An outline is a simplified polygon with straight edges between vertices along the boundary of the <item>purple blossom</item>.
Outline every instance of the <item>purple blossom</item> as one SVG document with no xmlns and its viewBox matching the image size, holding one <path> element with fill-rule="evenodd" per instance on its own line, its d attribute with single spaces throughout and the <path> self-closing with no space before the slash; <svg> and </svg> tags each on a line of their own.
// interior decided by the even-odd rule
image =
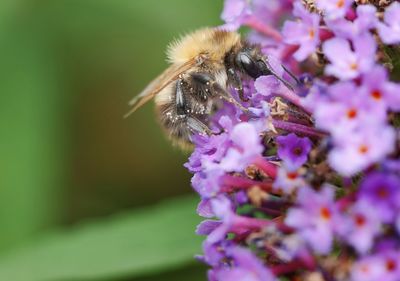
<svg viewBox="0 0 400 281">
<path fill-rule="evenodd" d="M 368 34 L 363 35 L 353 39 L 354 52 L 351 48 L 350 42 L 345 39 L 339 38 L 334 38 L 327 41 L 323 44 L 323 51 L 331 63 L 325 69 L 326 74 L 334 76 L 342 80 L 347 80 L 356 78 L 362 73 L 369 71 L 373 67 L 375 60 L 376 44 L 372 36 Z"/>
<path fill-rule="evenodd" d="M 381 173 L 372 173 L 365 178 L 361 184 L 360 189 L 360 197 L 366 200 L 369 204 L 373 204 L 375 212 L 383 222 L 388 223 L 393 222 L 396 214 L 400 207 L 400 178 L 394 175 Z"/>
<path fill-rule="evenodd" d="M 230 135 L 230 137 L 232 144 L 228 149 L 225 156 L 220 163 L 220 167 L 224 170 L 229 172 L 236 171 L 238 172 L 243 170 L 245 168 L 258 156 L 262 153 L 263 147 L 260 142 L 259 136 L 255 127 L 248 123 L 240 123 L 234 127 Z"/>
<path fill-rule="evenodd" d="M 232 202 L 226 197 L 221 195 L 210 200 L 213 212 L 217 218 L 221 219 L 218 221 L 205 220 L 197 227 L 197 231 L 201 234 L 208 234 L 206 241 L 209 243 L 218 243 L 222 241 L 228 233 L 235 233 L 239 235 L 248 231 L 252 229 L 260 229 L 269 225 L 272 225 L 272 223 L 266 220 L 245 217 L 237 215 L 234 211 Z"/>
<path fill-rule="evenodd" d="M 315 252 L 322 254 L 327 254 L 331 249 L 335 232 L 337 231 L 337 226 L 343 223 L 336 206 L 334 202 L 334 191 L 332 187 L 326 186 L 320 192 L 316 192 L 312 189 L 308 187 L 304 187 L 299 190 L 297 200 L 297 207 L 291 208 L 288 212 L 285 222 L 288 226 L 294 227 Z"/>
<path fill-rule="evenodd" d="M 307 160 L 309 152 L 311 151 L 311 147 L 312 143 L 308 138 L 304 137 L 302 138 L 293 133 L 284 136 L 280 136 L 276 138 L 278 146 L 278 156 L 283 160 L 284 160 L 286 165 L 294 169 L 296 169 L 303 165 Z"/>
<path fill-rule="evenodd" d="M 380 36 L 383 42 L 387 44 L 393 44 L 400 43 L 400 3 L 394 1 L 390 6 L 386 8 L 384 16 L 384 23 L 378 23 L 377 29 Z"/>
<path fill-rule="evenodd" d="M 393 151 L 395 142 L 395 133 L 392 127 L 383 125 L 379 127 L 370 126 L 366 123 L 364 127 L 347 135 L 344 135 L 337 139 L 335 139 L 335 146 L 329 155 L 329 162 L 331 166 L 343 176 L 350 176 L 381 160 Z"/>
<path fill-rule="evenodd" d="M 225 0 L 224 7 L 224 8 L 221 15 L 221 18 L 227 23 L 222 27 L 228 30 L 237 30 L 240 26 L 244 24 L 244 23 L 251 13 L 251 11 L 247 1 L 245 0 Z"/>
<path fill-rule="evenodd" d="M 223 281 L 241 280 L 252 281 L 272 281 L 277 280 L 274 276 L 252 253 L 246 249 L 239 247 L 232 247 L 227 250 L 227 254 L 232 260 L 233 265 L 231 268 L 227 267 L 224 267 L 216 270 L 215 274 L 216 280 Z"/>
<path fill-rule="evenodd" d="M 213 213 L 211 204 L 210 199 L 206 198 L 203 198 L 199 203 L 197 207 L 197 213 L 201 216 L 206 218 L 210 218 L 214 217 L 215 214 Z"/>
<path fill-rule="evenodd" d="M 395 222 L 395 226 L 398 233 L 399 235 L 400 233 L 400 214 L 398 211 L 397 217 Z"/>
<path fill-rule="evenodd" d="M 227 30 L 236 30 L 242 26 L 245 25 L 249 26 L 266 35 L 270 35 L 273 39 L 281 39 L 280 34 L 272 27 L 277 25 L 281 16 L 283 16 L 291 7 L 291 0 L 271 0 L 267 2 L 263 0 L 225 0 L 224 4 L 224 8 L 222 12 L 221 17 L 226 23 L 220 27 Z"/>
<path fill-rule="evenodd" d="M 204 198 L 210 198 L 215 196 L 220 193 L 221 187 L 222 182 L 221 181 L 223 174 L 224 176 L 224 171 L 221 169 L 210 169 L 209 171 L 205 171 L 197 172 L 192 178 L 191 183 L 194 189 Z"/>
<path fill-rule="evenodd" d="M 290 195 L 300 188 L 306 186 L 306 182 L 303 177 L 302 172 L 301 170 L 294 169 L 288 169 L 287 167 L 283 166 L 279 168 L 278 173 L 273 185 L 273 189 L 277 191 L 282 192 L 285 194 Z"/>
<path fill-rule="evenodd" d="M 215 162 L 220 161 L 225 154 L 229 144 L 229 136 L 226 134 L 218 134 L 220 135 L 204 136 L 196 135 L 193 142 L 196 146 L 195 150 L 189 158 L 189 162 L 184 165 L 187 168 L 192 172 L 198 172 L 202 171 L 204 163 Z"/>
<path fill-rule="evenodd" d="M 388 77 L 387 70 L 381 66 L 376 66 L 368 72 L 363 75 L 362 80 L 362 89 L 366 98 L 370 101 L 371 105 L 371 109 L 379 110 L 380 108 L 386 115 L 386 110 L 390 109 L 394 111 L 400 111 L 400 85 L 392 82 L 388 81 Z"/>
<path fill-rule="evenodd" d="M 354 1 L 352 0 L 316 0 L 315 2 L 318 9 L 322 10 L 324 13 L 326 18 L 329 19 L 333 19 L 337 18 L 344 17 L 347 11 Z"/>
<path fill-rule="evenodd" d="M 225 248 L 231 246 L 229 242 L 225 242 L 221 244 L 217 244 L 209 243 L 208 241 L 204 241 L 203 244 L 202 249 L 203 247 L 204 255 L 202 256 L 197 256 L 197 259 L 210 265 L 215 267 L 219 266 L 221 260 L 224 258 L 225 254 Z"/>
<path fill-rule="evenodd" d="M 317 14 L 313 14 L 307 11 L 304 7 L 300 2 L 295 2 L 294 5 L 293 15 L 300 19 L 297 21 L 286 21 L 283 27 L 282 33 L 285 39 L 285 42 L 289 44 L 299 45 L 299 49 L 293 54 L 295 58 L 299 61 L 306 59 L 309 55 L 313 53 L 319 43 L 319 26 L 320 18 Z"/>
<path fill-rule="evenodd" d="M 340 82 L 330 86 L 329 93 L 324 100 L 320 101 L 314 112 L 316 120 L 317 127 L 321 128 L 328 131 L 335 136 L 347 135 L 352 131 L 367 124 L 371 126 L 383 124 L 386 120 L 386 110 L 381 110 L 382 107 L 378 107 L 374 104 L 370 102 L 370 98 L 365 96 L 369 89 L 361 89 L 351 82 Z M 374 89 L 380 85 L 376 84 Z"/>
<path fill-rule="evenodd" d="M 277 78 L 271 75 L 266 76 L 261 76 L 255 80 L 254 86 L 257 92 L 258 93 L 268 100 L 274 97 L 281 97 L 288 101 L 292 102 L 292 103 L 301 107 L 301 101 L 299 95 L 295 94 L 285 86 L 284 86 L 282 82 L 278 81 Z"/>
<path fill-rule="evenodd" d="M 400 109 L 400 85 L 390 80 L 399 69 L 390 56 L 386 58 L 394 71 L 383 66 L 382 51 L 387 47 L 375 38 L 377 32 L 385 44 L 399 43 L 399 3 L 378 10 L 384 12 L 384 21 L 380 23 L 374 6 L 355 3 L 353 12 L 352 0 L 318 0 L 314 2 L 323 13 L 310 13 L 300 1 L 256 0 L 226 0 L 222 16 L 226 23 L 223 27 L 234 30 L 244 25 L 250 28 L 249 44 L 258 44 L 276 74 L 293 84 L 295 90 L 291 90 L 272 75 L 258 77 L 255 81 L 242 74 L 244 95 L 249 101 L 240 101 L 237 91 L 228 87 L 231 94 L 247 111 L 240 110 L 237 105 L 225 102 L 219 103 L 208 124 L 214 134 L 207 136 L 193 135 L 194 150 L 185 166 L 193 173 L 192 184 L 202 199 L 196 211 L 205 219 L 196 230 L 198 234 L 207 236 L 203 244 L 204 256 L 197 258 L 212 267 L 208 273 L 209 281 L 232 280 L 281 280 L 294 277 L 304 279 L 306 274 L 318 271 L 329 273 L 334 268 L 334 279 L 358 281 L 399 280 L 400 272 L 400 178 L 398 113 Z M 328 60 L 323 69 L 315 66 L 315 56 L 300 64 L 319 47 L 322 39 L 322 53 Z M 300 78 L 307 76 L 307 81 L 290 77 L 283 66 Z M 283 37 L 273 29 L 283 23 Z M 320 255 L 325 255 L 332 265 L 326 266 Z M 346 253 L 337 257 L 337 249 Z M 396 47 L 389 50 L 397 52 Z M 287 21 L 294 18 L 298 21 Z"/>
<path fill-rule="evenodd" d="M 391 281 L 395 281 L 399 280 L 400 268 L 400 252 L 393 250 L 388 250 L 384 252 L 363 258 L 354 265 L 352 271 L 352 281 L 375 281 L 380 280 Z"/>
<path fill-rule="evenodd" d="M 374 239 L 381 231 L 381 222 L 379 217 L 376 213 L 374 209 L 370 207 L 370 202 L 363 200 L 358 200 L 355 204 L 351 209 L 349 215 L 345 219 L 345 228 L 343 236 L 345 240 L 356 249 L 359 253 L 364 254 L 371 249 L 373 245 Z"/>
<path fill-rule="evenodd" d="M 359 5 L 356 10 L 357 18 L 353 21 L 348 20 L 342 17 L 333 19 L 331 20 L 327 19 L 327 26 L 339 37 L 349 39 L 353 39 L 358 37 L 368 32 L 372 29 L 375 28 L 378 22 L 376 15 L 377 9 L 372 5 Z"/>
</svg>

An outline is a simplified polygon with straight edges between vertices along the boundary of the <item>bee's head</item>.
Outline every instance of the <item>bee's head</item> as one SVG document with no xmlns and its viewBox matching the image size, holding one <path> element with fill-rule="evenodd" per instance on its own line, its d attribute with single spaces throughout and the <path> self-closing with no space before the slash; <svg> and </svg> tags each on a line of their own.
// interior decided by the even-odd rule
<svg viewBox="0 0 400 281">
<path fill-rule="evenodd" d="M 262 54 L 260 50 L 257 46 L 253 47 L 246 46 L 239 50 L 236 54 L 234 60 L 235 65 L 241 72 L 246 74 L 254 79 L 264 75 L 273 75 L 285 85 L 290 89 L 294 89 L 292 85 L 277 74 L 270 64 L 267 57 Z M 282 65 L 282 68 L 297 82 L 298 82 L 297 78 L 287 69 Z"/>
<path fill-rule="evenodd" d="M 242 72 L 255 79 L 263 75 L 271 74 L 271 72 L 268 68 L 263 59 L 261 53 L 258 48 L 254 47 L 244 47 L 236 54 L 235 59 L 235 64 L 238 69 Z"/>
</svg>

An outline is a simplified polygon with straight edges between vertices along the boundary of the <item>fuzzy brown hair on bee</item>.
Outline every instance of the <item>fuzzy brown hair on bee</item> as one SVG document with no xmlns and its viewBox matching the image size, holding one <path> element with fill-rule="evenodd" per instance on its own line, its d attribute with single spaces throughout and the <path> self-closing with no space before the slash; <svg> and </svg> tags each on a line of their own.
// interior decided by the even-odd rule
<svg viewBox="0 0 400 281">
<path fill-rule="evenodd" d="M 234 99 L 230 93 L 229 88 L 232 87 L 236 89 L 242 102 L 246 100 L 243 94 L 242 79 L 247 78 L 255 79 L 263 75 L 273 75 L 291 89 L 290 84 L 277 75 L 270 65 L 267 58 L 261 52 L 259 46 L 248 43 L 238 33 L 214 28 L 204 28 L 189 34 L 171 43 L 167 51 L 169 61 L 171 65 L 160 75 L 156 78 L 137 96 L 129 103 L 132 108 L 127 116 L 151 99 L 155 98 L 156 109 L 161 124 L 167 135 L 174 143 L 183 148 L 189 148 L 194 134 L 212 134 L 208 124 L 208 118 L 218 104 L 223 100 L 233 103 L 243 110 L 248 111 L 239 102 Z"/>
</svg>

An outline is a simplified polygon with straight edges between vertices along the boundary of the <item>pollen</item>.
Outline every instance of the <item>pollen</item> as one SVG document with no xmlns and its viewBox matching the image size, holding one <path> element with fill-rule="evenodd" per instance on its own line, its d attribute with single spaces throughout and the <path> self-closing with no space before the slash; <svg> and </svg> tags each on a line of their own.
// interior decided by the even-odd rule
<svg viewBox="0 0 400 281">
<path fill-rule="evenodd" d="M 325 220 L 330 220 L 332 216 L 331 211 L 328 209 L 330 208 L 324 207 L 323 206 L 320 210 L 320 216 Z"/>
</svg>

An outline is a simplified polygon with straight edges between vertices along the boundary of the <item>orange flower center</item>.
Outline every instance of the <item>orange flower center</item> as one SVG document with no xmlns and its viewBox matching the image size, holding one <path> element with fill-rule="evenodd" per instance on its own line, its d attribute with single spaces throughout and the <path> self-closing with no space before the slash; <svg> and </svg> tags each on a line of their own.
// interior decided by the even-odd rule
<svg viewBox="0 0 400 281">
<path fill-rule="evenodd" d="M 388 191 L 385 187 L 386 186 L 381 186 L 377 191 L 377 196 L 383 199 L 387 198 L 389 196 L 389 192 Z"/>
<path fill-rule="evenodd" d="M 356 63 L 352 63 L 351 62 L 350 67 L 352 70 L 357 70 L 358 68 L 358 64 Z"/>
<path fill-rule="evenodd" d="M 338 8 L 342 8 L 344 6 L 345 2 L 345 0 L 339 0 L 336 5 L 337 5 Z"/>
<path fill-rule="evenodd" d="M 298 174 L 295 172 L 291 172 L 287 173 L 287 178 L 291 180 L 295 180 L 297 178 Z"/>
<path fill-rule="evenodd" d="M 357 115 L 357 110 L 353 108 L 351 109 L 349 109 L 347 113 L 347 117 L 350 119 L 352 119 L 356 117 Z"/>
<path fill-rule="evenodd" d="M 315 36 L 315 33 L 313 29 L 310 29 L 309 34 L 309 35 L 312 40 Z"/>
<path fill-rule="evenodd" d="M 359 214 L 355 216 L 355 222 L 357 226 L 362 227 L 364 224 L 365 226 L 366 221 L 365 217 L 362 215 Z"/>
<path fill-rule="evenodd" d="M 397 266 L 397 265 L 396 261 L 392 259 L 388 259 L 386 262 L 386 267 L 387 271 L 390 271 L 391 272 L 396 270 Z"/>
<path fill-rule="evenodd" d="M 363 273 L 368 273 L 369 271 L 369 267 L 368 266 L 364 264 L 364 265 L 361 266 L 360 269 Z"/>
<path fill-rule="evenodd" d="M 293 153 L 298 156 L 300 156 L 302 153 L 302 149 L 299 147 L 297 147 L 293 149 Z"/>
<path fill-rule="evenodd" d="M 328 220 L 330 219 L 332 215 L 330 210 L 326 207 L 322 207 L 320 210 L 320 214 L 323 219 Z"/>
<path fill-rule="evenodd" d="M 382 97 L 382 93 L 378 90 L 374 90 L 371 94 L 372 98 L 376 100 L 380 100 Z"/>
<path fill-rule="evenodd" d="M 359 148 L 359 152 L 362 154 L 366 154 L 368 151 L 368 147 L 365 145 L 361 145 Z"/>
</svg>

